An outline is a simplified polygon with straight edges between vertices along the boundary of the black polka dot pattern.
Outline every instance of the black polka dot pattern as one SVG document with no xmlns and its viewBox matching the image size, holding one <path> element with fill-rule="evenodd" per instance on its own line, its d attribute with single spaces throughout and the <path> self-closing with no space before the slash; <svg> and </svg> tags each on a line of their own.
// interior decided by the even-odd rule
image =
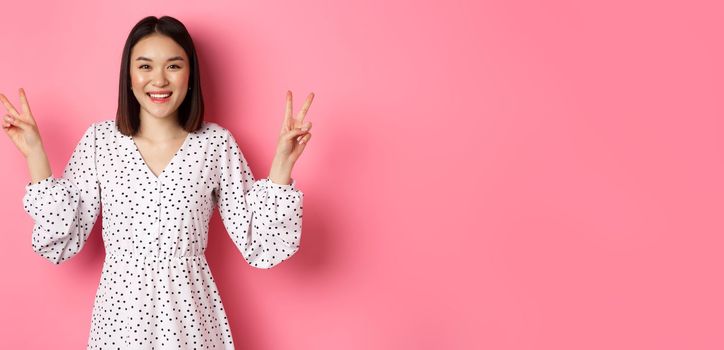
<svg viewBox="0 0 724 350">
<path fill-rule="evenodd" d="M 215 123 L 205 122 L 200 130 L 190 133 L 164 170 L 157 176 L 148 168 L 132 138 L 120 133 L 112 119 L 91 124 L 78 143 L 60 178 L 51 176 L 34 184 L 28 183 L 23 201 L 24 208 L 34 221 L 31 246 L 35 252 L 52 263 L 59 264 L 76 255 L 83 247 L 98 216 L 102 212 L 102 233 L 106 255 L 92 313 L 88 349 L 233 349 L 234 345 L 225 310 L 204 254 L 208 239 L 208 225 L 214 208 L 218 207 L 224 226 L 245 260 L 255 268 L 268 269 L 291 257 L 300 248 L 303 196 L 294 179 L 287 186 L 274 183 L 267 178 L 256 181 L 231 132 Z"/>
</svg>

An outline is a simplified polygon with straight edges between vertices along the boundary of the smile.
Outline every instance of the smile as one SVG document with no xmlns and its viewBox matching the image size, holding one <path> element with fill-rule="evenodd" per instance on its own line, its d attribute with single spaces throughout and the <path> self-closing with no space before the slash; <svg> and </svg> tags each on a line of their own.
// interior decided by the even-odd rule
<svg viewBox="0 0 724 350">
<path fill-rule="evenodd" d="M 173 93 L 159 94 L 153 94 L 147 93 L 147 94 L 154 103 L 164 103 L 169 101 L 172 94 Z"/>
</svg>

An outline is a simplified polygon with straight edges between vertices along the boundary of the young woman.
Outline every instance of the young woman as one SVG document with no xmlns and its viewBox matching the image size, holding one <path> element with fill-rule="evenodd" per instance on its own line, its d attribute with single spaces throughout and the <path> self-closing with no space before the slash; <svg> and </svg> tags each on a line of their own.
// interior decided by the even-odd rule
<svg viewBox="0 0 724 350">
<path fill-rule="evenodd" d="M 310 94 L 296 118 L 292 117 L 292 94 L 287 91 L 285 115 L 269 177 L 256 181 L 231 132 L 219 125 L 203 120 L 204 108 L 197 55 L 191 38 L 184 25 L 173 17 L 150 17 L 143 19 L 132 29 L 125 44 L 121 65 L 117 118 L 93 123 L 82 136 L 60 178 L 53 178 L 39 132 L 24 91 L 20 89 L 21 111 L 16 110 L 3 94 L 0 99 L 8 112 L 3 121 L 3 129 L 27 160 L 31 177 L 23 199 L 24 209 L 33 218 L 32 245 L 34 251 L 54 264 L 59 264 L 76 255 L 83 247 L 102 207 L 103 211 L 102 232 L 106 255 L 93 309 L 88 349 L 234 349 L 233 340 L 223 305 L 204 254 L 207 245 L 208 225 L 214 207 L 218 206 L 224 226 L 247 262 L 257 268 L 271 268 L 298 252 L 301 235 L 303 193 L 295 185 L 291 171 L 311 136 L 311 123 L 303 121 L 314 95 Z"/>
</svg>

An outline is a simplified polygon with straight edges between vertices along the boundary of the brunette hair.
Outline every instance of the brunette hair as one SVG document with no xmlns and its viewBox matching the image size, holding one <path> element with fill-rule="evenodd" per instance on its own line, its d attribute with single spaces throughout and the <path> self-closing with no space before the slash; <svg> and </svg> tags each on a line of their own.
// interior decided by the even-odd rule
<svg viewBox="0 0 724 350">
<path fill-rule="evenodd" d="M 188 65 L 191 69 L 188 84 L 190 88 L 184 100 L 178 109 L 178 121 L 180 126 L 188 132 L 197 131 L 201 126 L 203 121 L 204 109 L 203 97 L 201 88 L 198 59 L 193 41 L 185 26 L 175 18 L 168 16 L 158 18 L 154 16 L 148 16 L 139 21 L 130 31 L 123 50 L 120 73 L 119 85 L 118 106 L 116 118 L 116 125 L 120 132 L 128 136 L 134 135 L 140 128 L 140 105 L 131 90 L 130 70 L 131 50 L 136 43 L 145 37 L 156 33 L 164 35 L 172 39 L 182 47 L 189 59 Z"/>
</svg>

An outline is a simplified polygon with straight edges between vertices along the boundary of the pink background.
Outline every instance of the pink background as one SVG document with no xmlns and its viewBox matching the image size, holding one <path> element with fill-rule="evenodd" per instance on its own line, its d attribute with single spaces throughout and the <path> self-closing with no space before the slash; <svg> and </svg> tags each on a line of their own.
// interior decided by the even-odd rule
<svg viewBox="0 0 724 350">
<path fill-rule="evenodd" d="M 722 4 L 716 1 L 451 1 L 447 2 L 393 1 L 207 2 L 127 1 L 107 5 L 96 1 L 4 1 L 0 23 L 0 90 L 18 104 L 17 88 L 25 87 L 57 177 L 89 123 L 115 118 L 119 66 L 123 43 L 132 26 L 145 15 L 171 15 L 186 23 L 199 49 L 208 119 L 232 130 L 258 179 L 268 175 L 287 88 L 295 93 L 295 112 L 309 91 L 317 94 L 308 116 L 314 135 L 292 174 L 305 194 L 304 231 L 300 253 L 272 270 L 257 270 L 245 263 L 214 212 L 207 256 L 229 315 L 235 343 L 242 349 L 724 349 L 724 264 L 723 105 Z M 0 250 L 0 348 L 81 349 L 86 345 L 93 302 L 104 256 L 99 221 L 82 253 L 60 266 L 51 265 L 30 249 L 32 221 L 23 211 L 21 200 L 29 177 L 24 159 L 6 136 L 1 142 L 4 237 Z"/>
</svg>

